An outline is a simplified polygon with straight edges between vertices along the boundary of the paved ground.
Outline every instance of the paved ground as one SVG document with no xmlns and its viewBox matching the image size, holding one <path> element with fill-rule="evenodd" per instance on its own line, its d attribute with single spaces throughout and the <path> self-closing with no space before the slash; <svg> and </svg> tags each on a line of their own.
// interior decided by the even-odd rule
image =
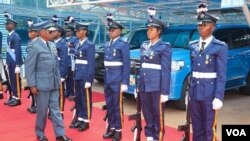
<svg viewBox="0 0 250 141">
<path fill-rule="evenodd" d="M 224 104 L 223 108 L 219 111 L 218 124 L 217 131 L 218 139 L 221 140 L 221 125 L 224 124 L 250 124 L 250 108 L 249 104 L 250 100 L 250 96 L 246 96 L 242 95 L 239 94 L 239 91 L 235 90 L 230 90 L 232 91 L 227 91 L 225 97 Z M 185 116 L 186 112 L 178 110 L 171 101 L 166 104 L 165 115 L 165 124 L 172 127 L 176 128 L 180 124 L 185 123 Z M 124 113 L 127 114 L 131 114 L 135 113 L 136 109 L 135 105 L 135 101 L 132 96 L 131 98 L 124 98 Z M 94 86 L 94 91 L 102 92 L 103 94 L 103 84 L 95 81 Z M 96 103 L 95 106 L 100 107 L 105 103 L 103 102 L 99 102 L 101 103 Z"/>
</svg>

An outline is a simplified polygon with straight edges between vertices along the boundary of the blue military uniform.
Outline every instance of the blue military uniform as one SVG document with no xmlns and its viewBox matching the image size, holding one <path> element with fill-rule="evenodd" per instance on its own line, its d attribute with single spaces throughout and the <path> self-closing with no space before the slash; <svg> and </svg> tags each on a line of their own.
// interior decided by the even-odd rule
<svg viewBox="0 0 250 141">
<path fill-rule="evenodd" d="M 75 59 L 75 64 L 74 77 L 75 83 L 76 103 L 76 114 L 78 118 L 78 122 L 75 124 L 79 124 L 76 126 L 78 129 L 78 131 L 83 131 L 89 128 L 89 122 L 91 118 L 92 112 L 92 87 L 86 88 L 85 89 L 86 83 L 88 83 L 92 84 L 94 79 L 95 65 L 95 45 L 91 42 L 89 41 L 87 37 L 85 39 L 81 40 L 79 38 L 76 48 L 71 48 L 72 53 L 74 53 Z M 88 26 L 88 25 L 81 23 L 77 23 L 76 26 L 76 30 L 87 30 Z"/>
<path fill-rule="evenodd" d="M 21 79 L 19 75 L 19 86 L 17 86 L 16 74 L 15 71 L 16 67 L 20 67 L 21 66 L 23 62 L 22 58 L 21 43 L 21 39 L 19 35 L 13 30 L 14 31 L 9 31 L 9 33 L 7 39 L 7 45 L 8 43 L 7 50 L 6 63 L 8 67 L 9 76 L 12 93 L 12 96 L 14 101 L 9 101 L 8 104 L 10 106 L 15 106 L 21 104 L 20 97 L 22 95 L 18 96 L 17 87 L 21 88 Z M 11 18 L 12 17 L 6 16 L 7 17 L 6 21 L 6 25 L 12 23 L 16 25 L 18 23 L 15 21 Z M 18 90 L 20 90 L 19 92 L 21 95 L 21 89 Z"/>
<path fill-rule="evenodd" d="M 66 97 L 70 96 L 74 96 L 75 95 L 74 88 L 74 81 L 73 76 L 75 64 L 74 63 L 74 56 L 71 52 L 70 54 L 70 48 L 75 48 L 77 43 L 78 43 L 78 38 L 75 37 L 75 36 L 71 36 L 69 37 L 65 37 L 65 42 L 67 43 L 68 47 L 68 72 L 66 80 L 66 91 L 65 95 Z M 72 27 L 66 26 L 65 29 L 67 33 L 67 30 L 71 30 L 72 33 L 74 30 L 74 28 Z"/>
<path fill-rule="evenodd" d="M 189 103 L 191 110 L 191 118 L 193 130 L 193 141 L 216 141 L 216 135 L 217 115 L 217 111 L 213 107 L 213 103 L 214 99 L 218 99 L 222 101 L 224 97 L 225 83 L 226 79 L 227 55 L 228 48 L 227 44 L 223 42 L 215 39 L 212 35 L 205 40 L 201 38 L 197 41 L 193 41 L 190 45 L 191 66 L 192 70 L 191 74 L 190 91 L 190 99 Z M 217 19 L 214 17 L 206 13 L 199 13 L 198 18 L 199 24 L 203 24 L 209 22 L 216 23 Z"/>
<path fill-rule="evenodd" d="M 107 109 L 108 119 L 108 123 L 111 130 L 117 132 L 117 138 L 114 132 L 112 133 L 113 135 L 113 140 L 119 140 L 121 137 L 121 132 L 123 120 L 123 116 L 122 91 L 121 89 L 122 85 L 129 85 L 130 63 L 129 45 L 125 42 L 119 37 L 115 38 L 117 39 L 112 39 L 104 45 L 104 54 L 105 52 L 104 61 L 105 71 L 104 80 L 105 84 L 104 85 L 104 90 Z M 108 22 L 108 28 L 110 29 L 114 29 L 118 28 L 123 29 L 123 26 L 116 22 L 112 20 Z M 108 134 L 104 134 L 103 138 L 112 138 L 112 136 L 105 136 Z"/>
<path fill-rule="evenodd" d="M 163 137 L 165 132 L 164 127 L 164 105 L 161 97 L 168 97 L 170 90 L 171 66 L 171 48 L 170 44 L 162 41 L 159 36 L 159 40 L 152 44 L 150 40 L 142 43 L 140 50 L 141 58 L 140 56 L 141 67 L 139 75 L 138 86 L 139 95 L 140 99 L 141 107 L 146 123 L 145 130 L 145 135 L 149 141 L 150 140 L 163 141 Z M 165 30 L 166 26 L 162 21 L 151 16 L 148 20 L 148 27 L 153 27 L 161 30 L 162 33 Z"/>
</svg>

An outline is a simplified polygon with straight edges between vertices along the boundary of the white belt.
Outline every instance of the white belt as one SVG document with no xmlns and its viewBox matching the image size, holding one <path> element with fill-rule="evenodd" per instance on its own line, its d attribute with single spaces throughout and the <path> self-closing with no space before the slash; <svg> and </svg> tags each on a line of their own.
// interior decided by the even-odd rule
<svg viewBox="0 0 250 141">
<path fill-rule="evenodd" d="M 88 64 L 87 60 L 83 60 L 77 59 L 75 60 L 75 64 Z"/>
<path fill-rule="evenodd" d="M 104 66 L 122 66 L 124 64 L 121 62 L 116 62 L 104 61 Z"/>
<path fill-rule="evenodd" d="M 157 64 L 147 63 L 142 63 L 142 68 L 146 68 L 153 69 L 161 70 L 161 65 Z"/>
<path fill-rule="evenodd" d="M 209 73 L 203 72 L 192 72 L 192 77 L 197 78 L 217 78 L 217 73 L 213 72 Z"/>
</svg>

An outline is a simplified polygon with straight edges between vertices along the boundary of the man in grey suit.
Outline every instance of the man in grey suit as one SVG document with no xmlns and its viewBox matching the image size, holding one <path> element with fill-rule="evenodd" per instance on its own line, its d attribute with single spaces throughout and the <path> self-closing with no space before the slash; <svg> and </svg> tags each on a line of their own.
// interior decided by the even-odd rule
<svg viewBox="0 0 250 141">
<path fill-rule="evenodd" d="M 56 136 L 56 141 L 71 141 L 71 139 L 65 136 L 65 132 L 64 125 L 61 114 L 60 114 L 58 98 L 59 98 L 59 93 L 60 75 L 57 58 L 56 47 L 54 43 L 49 40 L 51 40 L 50 29 L 53 24 L 51 21 L 47 21 L 33 25 L 38 27 L 39 37 L 34 41 L 27 47 L 27 56 L 25 62 L 25 73 L 27 80 L 27 84 L 30 88 L 32 93 L 34 94 L 37 101 L 37 106 L 36 125 L 35 129 L 38 141 L 46 141 L 48 140 L 44 134 L 45 126 L 46 126 L 47 114 L 48 109 L 50 110 L 52 122 L 53 124 L 54 132 Z"/>
</svg>

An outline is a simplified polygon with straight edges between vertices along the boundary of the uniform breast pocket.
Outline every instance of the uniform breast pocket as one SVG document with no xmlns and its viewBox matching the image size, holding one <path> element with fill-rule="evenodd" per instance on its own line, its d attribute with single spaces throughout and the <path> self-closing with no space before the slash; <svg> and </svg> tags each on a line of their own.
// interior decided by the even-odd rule
<svg viewBox="0 0 250 141">
<path fill-rule="evenodd" d="M 112 52 L 112 56 L 119 57 L 121 56 L 121 50 L 117 48 L 114 48 Z"/>
<path fill-rule="evenodd" d="M 50 60 L 51 58 L 51 54 L 48 52 L 42 52 L 44 53 L 40 53 L 38 57 L 38 61 Z"/>
</svg>

